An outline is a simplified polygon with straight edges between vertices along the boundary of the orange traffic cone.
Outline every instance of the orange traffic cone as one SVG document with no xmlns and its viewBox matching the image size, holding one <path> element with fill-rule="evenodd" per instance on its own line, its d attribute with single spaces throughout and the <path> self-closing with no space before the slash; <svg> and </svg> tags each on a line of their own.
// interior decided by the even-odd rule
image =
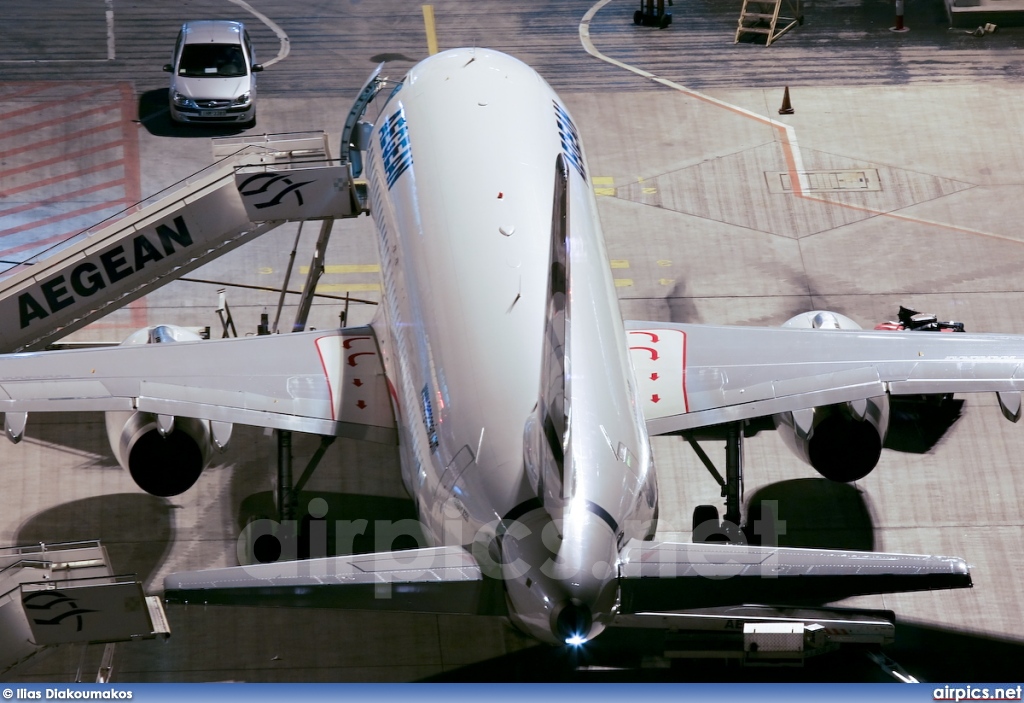
<svg viewBox="0 0 1024 703">
<path fill-rule="evenodd" d="M 781 108 L 779 110 L 779 115 L 784 115 L 793 114 L 794 110 L 791 104 L 788 86 L 785 87 L 783 100 Z"/>
</svg>

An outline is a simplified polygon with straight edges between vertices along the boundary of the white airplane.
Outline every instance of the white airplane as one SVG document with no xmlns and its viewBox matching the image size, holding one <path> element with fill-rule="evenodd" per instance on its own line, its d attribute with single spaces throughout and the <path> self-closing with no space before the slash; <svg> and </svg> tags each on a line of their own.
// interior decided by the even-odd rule
<svg viewBox="0 0 1024 703">
<path fill-rule="evenodd" d="M 518 60 L 489 49 L 466 48 L 442 52 L 414 66 L 386 99 L 365 154 L 371 211 L 378 233 L 384 302 L 370 326 L 214 341 L 187 341 L 175 328 L 151 328 L 123 347 L 0 356 L 0 404 L 9 438 L 20 439 L 30 411 L 106 410 L 114 452 L 143 488 L 165 496 L 183 491 L 196 480 L 214 446 L 226 445 L 233 423 L 330 436 L 397 442 L 405 488 L 414 499 L 428 544 L 411 550 L 266 563 L 170 575 L 164 597 L 175 602 L 303 605 L 505 615 L 541 642 L 581 644 L 624 616 L 746 603 L 787 604 L 831 602 L 851 595 L 970 586 L 968 567 L 960 558 L 746 545 L 726 528 L 727 542 L 657 541 L 658 487 L 649 436 L 685 432 L 728 436 L 734 509 L 740 438 L 746 422 L 771 417 L 797 454 L 827 476 L 851 481 L 874 468 L 886 433 L 890 398 L 994 391 L 1007 418 L 1019 419 L 1024 381 L 1024 337 L 864 330 L 840 314 L 814 311 L 775 329 L 622 321 L 581 139 L 566 106 L 538 74 Z"/>
</svg>

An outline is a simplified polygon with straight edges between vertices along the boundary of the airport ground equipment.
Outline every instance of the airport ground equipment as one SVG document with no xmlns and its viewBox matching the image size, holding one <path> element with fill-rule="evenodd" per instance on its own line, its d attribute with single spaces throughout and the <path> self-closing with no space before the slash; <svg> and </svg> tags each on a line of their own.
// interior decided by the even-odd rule
<svg viewBox="0 0 1024 703">
<path fill-rule="evenodd" d="M 800 0 L 744 0 L 741 11 L 735 36 L 734 43 L 738 43 L 742 34 L 755 34 L 766 35 L 766 46 L 770 46 L 775 40 L 798 24 L 803 25 L 803 17 L 800 5 Z M 783 2 L 786 5 L 788 16 L 781 16 Z"/>
<path fill-rule="evenodd" d="M 0 353 L 45 349 L 49 344 L 289 220 L 323 220 L 327 232 L 334 217 L 355 217 L 364 211 L 346 159 L 331 159 L 323 132 L 313 132 L 218 140 L 214 154 L 221 159 L 215 166 L 177 188 L 139 204 L 137 210 L 120 219 L 75 236 L 70 244 L 17 265 L 0 283 Z"/>
<path fill-rule="evenodd" d="M 115 575 L 105 548 L 97 540 L 0 548 L 0 677 L 44 652 L 60 646 L 85 647 L 104 644 L 104 652 L 95 682 L 108 682 L 112 669 L 115 643 L 169 637 L 170 631 L 159 596 L 145 596 L 141 584 L 134 575 Z"/>
<path fill-rule="evenodd" d="M 672 13 L 665 10 L 665 0 L 640 0 L 640 9 L 634 13 L 634 24 L 646 26 L 654 26 L 662 29 L 667 27 L 672 21 Z M 668 0 L 668 5 L 672 6 L 672 0 Z"/>
</svg>

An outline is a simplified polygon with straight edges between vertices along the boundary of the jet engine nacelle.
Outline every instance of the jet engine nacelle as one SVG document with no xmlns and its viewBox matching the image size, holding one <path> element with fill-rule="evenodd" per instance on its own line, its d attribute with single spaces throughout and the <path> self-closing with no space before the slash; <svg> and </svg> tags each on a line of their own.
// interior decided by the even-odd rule
<svg viewBox="0 0 1024 703">
<path fill-rule="evenodd" d="M 153 495 L 167 497 L 181 494 L 193 485 L 210 461 L 214 444 L 209 421 L 190 418 L 174 417 L 136 411 L 131 412 L 106 412 L 106 428 L 111 448 L 120 465 L 128 470 L 136 484 L 143 490 Z M 199 340 L 200 336 L 185 328 L 165 325 L 141 329 L 127 338 L 122 344 L 162 343 Z M 221 433 L 226 437 L 230 429 Z M 222 449 L 226 440 L 218 445 Z"/>
<path fill-rule="evenodd" d="M 209 461 L 212 453 L 208 422 L 189 418 L 173 418 L 171 431 L 165 436 L 161 434 L 157 416 L 141 412 L 107 412 L 106 417 L 107 433 L 111 448 L 120 465 L 128 470 L 136 484 L 147 493 L 162 497 L 178 495 L 192 487 Z"/>
<path fill-rule="evenodd" d="M 879 396 L 845 403 L 778 414 L 773 417 L 776 428 L 785 443 L 793 453 L 828 479 L 841 482 L 851 482 L 864 477 L 875 467 L 879 459 L 889 424 L 890 409 L 888 396 Z M 795 316 L 785 323 L 784 327 L 820 329 L 862 329 L 855 321 L 838 313 L 827 311 L 812 311 Z"/>
</svg>

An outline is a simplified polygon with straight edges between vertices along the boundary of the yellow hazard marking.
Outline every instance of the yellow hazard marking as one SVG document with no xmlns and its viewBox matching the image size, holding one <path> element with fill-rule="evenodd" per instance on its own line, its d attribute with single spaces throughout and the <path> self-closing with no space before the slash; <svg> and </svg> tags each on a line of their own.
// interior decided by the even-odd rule
<svg viewBox="0 0 1024 703">
<path fill-rule="evenodd" d="M 643 187 L 642 189 L 642 193 L 645 194 L 654 194 L 658 192 L 657 188 L 651 187 Z"/>
<path fill-rule="evenodd" d="M 656 261 L 657 265 L 663 267 L 667 267 L 672 265 L 672 260 L 661 259 Z"/>
<path fill-rule="evenodd" d="M 318 284 L 316 288 L 317 292 L 324 293 L 370 292 L 380 292 L 380 284 L 363 283 L 343 284 L 335 284 Z"/>
<path fill-rule="evenodd" d="M 610 264 L 611 268 L 615 269 L 620 268 L 629 268 L 629 260 L 610 260 Z"/>
<path fill-rule="evenodd" d="M 436 34 L 436 30 L 433 5 L 424 4 L 422 7 L 426 33 L 428 50 L 428 55 L 434 55 L 438 53 L 438 46 Z"/>
<path fill-rule="evenodd" d="M 380 273 L 380 266 L 376 264 L 350 264 L 348 265 L 328 265 L 324 267 L 324 273 L 329 274 L 371 273 Z M 309 265 L 300 267 L 300 274 L 308 274 L 309 270 Z"/>
<path fill-rule="evenodd" d="M 595 195 L 613 196 L 616 194 L 615 190 L 613 177 L 595 176 L 592 179 Z"/>
<path fill-rule="evenodd" d="M 663 286 L 671 286 L 675 284 L 675 279 L 660 278 L 658 283 Z"/>
<path fill-rule="evenodd" d="M 258 271 L 259 274 L 264 275 L 272 274 L 274 272 L 273 268 L 269 267 L 260 267 Z"/>
<path fill-rule="evenodd" d="M 623 278 L 614 278 L 614 284 L 616 288 L 623 287 L 633 287 L 633 279 Z"/>
</svg>

